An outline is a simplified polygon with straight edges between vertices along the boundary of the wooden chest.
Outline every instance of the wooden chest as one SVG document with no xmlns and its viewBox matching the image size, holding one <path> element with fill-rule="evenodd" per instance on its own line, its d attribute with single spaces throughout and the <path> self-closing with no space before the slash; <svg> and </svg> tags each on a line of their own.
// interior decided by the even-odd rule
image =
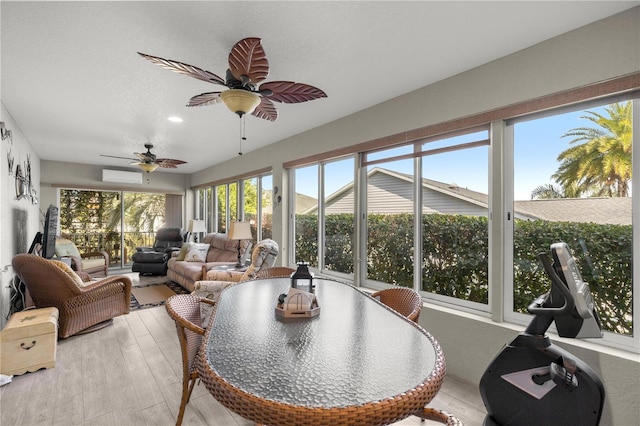
<svg viewBox="0 0 640 426">
<path fill-rule="evenodd" d="M 0 333 L 0 373 L 7 375 L 20 375 L 30 371 L 32 372 L 42 368 L 51 368 L 55 366 L 58 328 L 58 309 L 54 307 L 28 310 L 15 313 L 8 321 L 5 327 Z"/>
</svg>

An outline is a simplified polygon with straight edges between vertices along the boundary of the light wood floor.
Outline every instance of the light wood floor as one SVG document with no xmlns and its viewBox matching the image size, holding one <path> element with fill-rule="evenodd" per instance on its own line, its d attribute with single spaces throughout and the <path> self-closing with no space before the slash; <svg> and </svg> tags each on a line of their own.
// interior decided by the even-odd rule
<svg viewBox="0 0 640 426">
<path fill-rule="evenodd" d="M 181 392 L 181 356 L 174 323 L 167 315 L 164 306 L 133 311 L 129 314 L 115 319 L 113 325 L 93 333 L 69 338 L 58 342 L 56 367 L 13 377 L 12 382 L 0 388 L 0 426 L 23 425 L 115 425 L 174 425 L 177 414 Z M 468 426 L 481 426 L 485 411 L 477 388 L 447 376 L 444 387 L 430 405 L 454 413 Z M 200 383 L 194 390 L 185 414 L 183 425 L 237 426 L 253 424 L 226 409 L 214 400 Z M 427 422 L 421 423 L 417 417 L 410 417 L 395 425 L 430 425 L 435 423 Z"/>
</svg>

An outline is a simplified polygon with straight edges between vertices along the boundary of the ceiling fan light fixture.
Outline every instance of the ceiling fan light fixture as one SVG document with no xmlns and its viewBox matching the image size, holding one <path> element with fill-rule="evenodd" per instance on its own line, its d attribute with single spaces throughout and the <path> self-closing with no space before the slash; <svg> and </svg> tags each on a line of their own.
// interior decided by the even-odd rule
<svg viewBox="0 0 640 426">
<path fill-rule="evenodd" d="M 246 90 L 240 89 L 230 89 L 221 93 L 220 97 L 227 107 L 233 112 L 237 114 L 241 117 L 246 114 L 251 114 L 260 103 L 260 97 L 256 94 Z"/>
<path fill-rule="evenodd" d="M 154 163 L 139 163 L 138 165 L 141 169 L 147 173 L 149 173 L 153 172 L 158 168 L 158 164 Z"/>
</svg>

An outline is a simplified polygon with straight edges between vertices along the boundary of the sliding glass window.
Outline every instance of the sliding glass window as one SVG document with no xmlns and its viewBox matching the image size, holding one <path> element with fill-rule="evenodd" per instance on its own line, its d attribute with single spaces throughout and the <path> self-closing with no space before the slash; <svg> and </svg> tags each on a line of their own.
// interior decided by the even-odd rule
<svg viewBox="0 0 640 426">
<path fill-rule="evenodd" d="M 610 338 L 624 346 L 631 345 L 629 337 L 634 336 L 634 322 L 638 315 L 633 305 L 634 284 L 638 279 L 638 271 L 633 270 L 634 253 L 638 246 L 638 224 L 633 222 L 633 211 L 638 212 L 638 195 L 640 183 L 633 172 L 637 167 L 638 159 L 633 160 L 632 151 L 640 146 L 640 138 L 633 131 L 638 125 L 638 100 L 614 100 L 616 101 L 592 103 L 539 116 L 526 117 L 509 123 L 508 134 L 513 134 L 513 217 L 512 270 L 507 275 L 510 288 L 506 317 L 517 320 L 536 297 L 549 291 L 549 281 L 537 256 L 540 252 L 548 252 L 551 243 L 566 242 L 572 251 L 584 280 L 589 283 L 604 330 L 611 334 Z"/>
<path fill-rule="evenodd" d="M 292 170 L 295 219 L 293 227 L 295 246 L 294 262 L 302 261 L 309 262 L 311 266 L 331 275 L 349 277 L 354 273 L 355 212 L 354 179 L 355 160 L 351 156 Z"/>
</svg>

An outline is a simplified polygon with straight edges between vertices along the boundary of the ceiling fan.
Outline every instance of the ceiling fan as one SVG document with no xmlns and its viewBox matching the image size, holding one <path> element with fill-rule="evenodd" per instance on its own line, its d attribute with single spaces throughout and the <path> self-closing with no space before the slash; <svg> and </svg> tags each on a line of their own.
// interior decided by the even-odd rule
<svg viewBox="0 0 640 426">
<path fill-rule="evenodd" d="M 242 118 L 245 114 L 251 114 L 259 118 L 274 121 L 278 118 L 278 112 L 272 101 L 287 103 L 300 103 L 320 98 L 327 97 L 324 91 L 308 84 L 283 81 L 262 82 L 266 79 L 269 73 L 269 64 L 259 38 L 252 37 L 243 39 L 236 43 L 231 50 L 228 59 L 229 67 L 226 73 L 226 80 L 215 74 L 192 65 L 176 61 L 153 56 L 137 52 L 144 58 L 167 69 L 210 83 L 226 86 L 228 90 L 217 92 L 208 92 L 192 97 L 186 106 L 202 106 L 223 102 L 233 112 L 237 114 Z"/>
<path fill-rule="evenodd" d="M 132 158 L 108 155 L 101 154 L 101 156 L 106 157 L 133 160 L 134 162 L 130 165 L 136 165 L 149 174 L 154 171 L 159 167 L 164 168 L 177 168 L 178 165 L 187 163 L 185 161 L 165 158 L 157 158 L 157 156 L 151 152 L 154 144 L 147 143 L 144 145 L 148 152 L 139 153 L 134 151 L 134 155 L 138 158 Z"/>
</svg>

